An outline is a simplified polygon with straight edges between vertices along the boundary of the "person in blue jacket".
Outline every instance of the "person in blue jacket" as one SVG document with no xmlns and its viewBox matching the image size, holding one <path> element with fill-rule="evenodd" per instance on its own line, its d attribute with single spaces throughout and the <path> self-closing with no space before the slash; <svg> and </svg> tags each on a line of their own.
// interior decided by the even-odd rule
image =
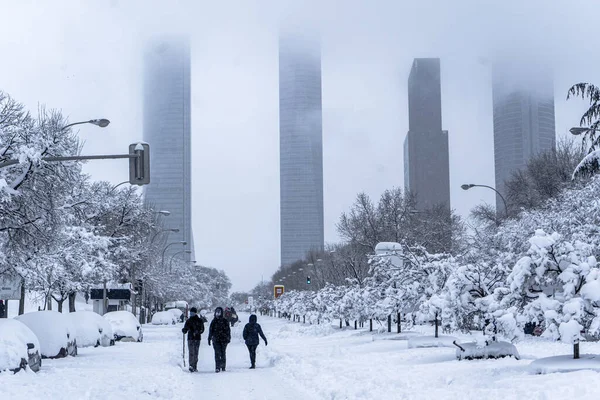
<svg viewBox="0 0 600 400">
<path fill-rule="evenodd" d="M 253 314 L 249 317 L 249 323 L 246 324 L 243 331 L 243 338 L 248 349 L 250 357 L 251 365 L 250 369 L 255 369 L 256 353 L 257 346 L 259 345 L 259 335 L 264 341 L 266 347 L 268 343 L 260 325 L 257 322 L 257 316 Z"/>
</svg>

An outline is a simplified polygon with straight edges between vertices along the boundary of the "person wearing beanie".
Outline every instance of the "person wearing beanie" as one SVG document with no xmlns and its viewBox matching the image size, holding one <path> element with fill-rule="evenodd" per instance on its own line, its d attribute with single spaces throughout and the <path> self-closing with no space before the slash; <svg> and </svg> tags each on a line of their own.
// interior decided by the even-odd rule
<svg viewBox="0 0 600 400">
<path fill-rule="evenodd" d="M 226 348 L 231 339 L 230 323 L 224 318 L 223 307 L 217 307 L 214 313 L 214 317 L 210 324 L 209 330 L 208 343 L 210 347 L 212 340 L 215 356 L 215 372 L 226 371 Z"/>
<path fill-rule="evenodd" d="M 262 330 L 261 326 L 257 322 L 257 316 L 253 314 L 249 318 L 249 323 L 246 324 L 243 331 L 243 338 L 248 349 L 250 357 L 251 365 L 250 369 L 255 369 L 256 353 L 257 346 L 259 345 L 259 335 L 264 341 L 267 347 L 267 340 Z"/>
<path fill-rule="evenodd" d="M 186 321 L 182 331 L 184 335 L 187 334 L 189 358 L 189 372 L 196 372 L 198 359 L 199 349 L 201 339 L 201 335 L 204 331 L 204 321 L 198 316 L 196 307 L 192 307 L 190 310 L 190 318 Z"/>
</svg>

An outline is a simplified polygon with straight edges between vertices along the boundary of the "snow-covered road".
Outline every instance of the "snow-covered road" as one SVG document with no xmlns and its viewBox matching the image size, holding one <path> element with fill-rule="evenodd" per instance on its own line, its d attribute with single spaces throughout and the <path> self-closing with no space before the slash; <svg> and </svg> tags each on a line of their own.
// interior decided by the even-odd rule
<svg viewBox="0 0 600 400">
<path fill-rule="evenodd" d="M 256 370 L 249 370 L 248 354 L 241 338 L 242 323 L 232 330 L 232 341 L 227 352 L 227 372 L 215 374 L 212 348 L 207 346 L 205 333 L 200 350 L 199 372 L 192 374 L 181 370 L 181 325 L 166 327 L 144 326 L 144 343 L 121 343 L 109 348 L 82 348 L 78 356 L 60 360 L 45 360 L 40 373 L 0 374 L 0 399 L 183 399 L 287 399 L 291 400 L 318 399 L 481 399 L 492 400 L 525 399 L 597 399 L 600 392 L 600 373 L 588 371 L 546 375 L 533 375 L 526 368 L 533 358 L 569 353 L 570 346 L 538 339 L 530 339 L 517 345 L 523 359 L 456 361 L 454 348 L 407 349 L 407 342 L 394 333 L 371 333 L 367 330 L 339 329 L 332 326 L 310 326 L 267 317 L 258 317 L 269 342 L 268 348 L 261 343 L 258 350 Z M 582 353 L 600 353 L 600 343 L 582 343 Z M 242 321 L 247 321 L 247 315 L 241 314 Z"/>
</svg>

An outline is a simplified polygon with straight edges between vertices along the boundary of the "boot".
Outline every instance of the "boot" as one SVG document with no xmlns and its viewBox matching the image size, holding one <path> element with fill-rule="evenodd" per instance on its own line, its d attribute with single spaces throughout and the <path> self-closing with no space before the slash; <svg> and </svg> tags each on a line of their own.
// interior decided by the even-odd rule
<svg viewBox="0 0 600 400">
<path fill-rule="evenodd" d="M 255 365 L 253 363 L 249 369 L 255 369 Z"/>
<path fill-rule="evenodd" d="M 218 369 L 217 367 L 215 370 L 216 373 L 219 373 L 220 371 L 219 367 Z"/>
</svg>

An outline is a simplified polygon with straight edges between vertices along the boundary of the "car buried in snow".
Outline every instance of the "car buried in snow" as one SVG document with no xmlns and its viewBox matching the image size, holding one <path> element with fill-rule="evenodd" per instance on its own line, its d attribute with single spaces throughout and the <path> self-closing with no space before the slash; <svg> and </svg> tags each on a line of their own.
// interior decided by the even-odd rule
<svg viewBox="0 0 600 400">
<path fill-rule="evenodd" d="M 130 342 L 143 342 L 143 334 L 141 325 L 135 316 L 131 312 L 122 310 L 123 311 L 114 311 L 106 313 L 103 317 L 109 322 L 112 328 L 115 341 Z"/>
<path fill-rule="evenodd" d="M 17 316 L 15 319 L 25 324 L 35 334 L 39 341 L 42 358 L 62 358 L 68 356 L 77 356 L 77 345 L 75 337 L 75 330 L 70 320 L 65 314 L 55 311 L 36 311 Z"/>
<path fill-rule="evenodd" d="M 41 367 L 42 361 L 40 350 L 40 344 L 38 339 L 31 329 L 24 324 L 14 319 L 1 318 L 0 321 L 0 372 L 5 371 L 11 371 L 16 373 L 28 367 L 35 372 L 38 372 Z"/>
<path fill-rule="evenodd" d="M 101 346 L 105 347 L 113 345 L 115 342 L 112 327 L 110 322 L 97 313 L 90 311 L 76 311 L 65 315 L 71 320 L 75 330 L 75 336 L 78 347 L 96 347 Z"/>
</svg>

